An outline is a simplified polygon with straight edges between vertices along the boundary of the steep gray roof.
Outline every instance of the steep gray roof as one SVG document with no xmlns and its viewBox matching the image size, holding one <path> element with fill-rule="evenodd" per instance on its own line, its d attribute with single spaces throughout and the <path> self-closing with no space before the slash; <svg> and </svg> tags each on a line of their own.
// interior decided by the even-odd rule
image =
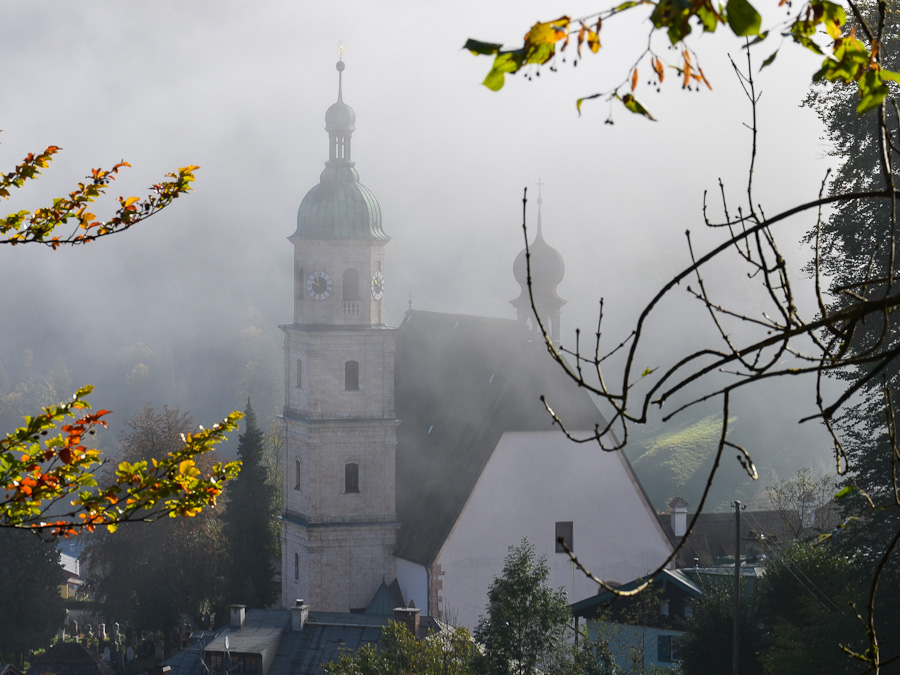
<svg viewBox="0 0 900 675">
<path fill-rule="evenodd" d="M 588 394 L 568 380 L 542 346 L 523 343 L 516 321 L 418 311 L 408 311 L 398 333 L 395 375 L 396 410 L 399 420 L 397 452 L 397 514 L 401 525 L 397 556 L 427 566 L 434 561 L 502 434 L 508 431 L 548 431 L 554 427 L 539 398 L 544 393 L 570 429 L 592 429 L 604 420 Z"/>
</svg>

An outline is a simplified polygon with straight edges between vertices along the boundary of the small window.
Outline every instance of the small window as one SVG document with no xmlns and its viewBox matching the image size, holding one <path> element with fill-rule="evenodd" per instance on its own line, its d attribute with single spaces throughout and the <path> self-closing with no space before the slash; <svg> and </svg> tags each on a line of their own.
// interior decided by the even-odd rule
<svg viewBox="0 0 900 675">
<path fill-rule="evenodd" d="M 657 661 L 661 663 L 673 663 L 676 659 L 677 640 L 675 635 L 659 635 L 657 638 Z"/>
<path fill-rule="evenodd" d="M 558 521 L 555 525 L 555 551 L 558 553 L 564 553 L 568 550 L 574 552 L 573 535 L 573 521 Z"/>
<path fill-rule="evenodd" d="M 345 465 L 345 493 L 359 493 L 359 466 L 355 463 L 349 463 Z"/>
<path fill-rule="evenodd" d="M 304 268 L 295 262 L 295 298 L 298 300 L 302 300 L 304 295 L 305 283 Z"/>
<path fill-rule="evenodd" d="M 343 288 L 342 292 L 344 301 L 356 301 L 360 299 L 359 286 L 359 274 L 357 270 L 352 268 L 346 270 L 343 275 L 343 279 L 342 284 Z"/>
<path fill-rule="evenodd" d="M 345 363 L 345 390 L 359 390 L 359 362 L 350 360 Z"/>
<path fill-rule="evenodd" d="M 298 457 L 295 462 L 295 483 L 294 490 L 301 490 L 302 470 L 302 466 L 301 462 Z"/>
<path fill-rule="evenodd" d="M 302 380 L 302 360 L 297 358 L 296 363 L 296 388 L 301 390 Z"/>
<path fill-rule="evenodd" d="M 297 580 L 299 579 L 299 554 L 295 552 L 294 561 L 294 579 Z"/>
</svg>

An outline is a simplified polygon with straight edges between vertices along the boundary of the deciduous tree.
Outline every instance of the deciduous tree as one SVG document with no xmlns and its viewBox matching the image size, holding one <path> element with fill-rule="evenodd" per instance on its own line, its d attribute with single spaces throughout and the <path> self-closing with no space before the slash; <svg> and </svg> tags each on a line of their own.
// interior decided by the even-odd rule
<svg viewBox="0 0 900 675">
<path fill-rule="evenodd" d="M 501 575 L 495 578 L 489 588 L 486 615 L 481 617 L 475 631 L 476 640 L 484 646 L 484 657 L 481 664 L 483 671 L 494 675 L 529 675 L 551 663 L 560 645 L 564 643 L 571 619 L 565 592 L 548 587 L 549 569 L 545 559 L 536 557 L 534 547 L 525 539 L 518 546 L 510 547 Z"/>
<path fill-rule="evenodd" d="M 99 610 L 109 623 L 118 622 L 129 625 L 139 631 L 150 630 L 164 631 L 169 649 L 174 644 L 171 637 L 188 617 L 198 624 L 205 613 L 218 610 L 222 613 L 225 571 L 225 549 L 215 513 L 207 508 L 192 518 L 167 519 L 150 527 L 125 528 L 115 532 L 104 532 L 90 543 L 87 550 L 90 561 L 88 585 Z M 182 443 L 181 435 L 194 424 L 189 414 L 165 406 L 160 412 L 146 405 L 137 415 L 126 422 L 128 428 L 121 436 L 120 443 L 125 459 L 123 464 L 133 465 L 142 462 L 153 462 L 177 452 Z M 204 457 L 201 461 L 211 465 L 212 458 Z"/>
<path fill-rule="evenodd" d="M 433 634 L 418 640 L 402 623 L 391 621 L 382 631 L 381 644 L 366 644 L 355 652 L 343 654 L 338 662 L 324 665 L 325 675 L 406 675 L 410 673 L 421 675 L 470 675 L 478 651 L 467 630 L 463 628 L 456 628 L 446 633 Z"/>
</svg>

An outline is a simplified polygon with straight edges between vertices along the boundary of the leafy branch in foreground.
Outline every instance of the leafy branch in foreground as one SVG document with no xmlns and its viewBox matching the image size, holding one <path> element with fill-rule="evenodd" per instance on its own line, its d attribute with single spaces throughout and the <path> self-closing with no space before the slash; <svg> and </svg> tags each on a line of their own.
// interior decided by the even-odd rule
<svg viewBox="0 0 900 675">
<path fill-rule="evenodd" d="M 84 440 L 106 426 L 104 418 L 109 411 L 86 412 L 90 407 L 86 399 L 93 387 L 78 389 L 72 401 L 45 408 L 41 414 L 25 419 L 26 424 L 0 440 L 0 526 L 27 529 L 48 537 L 69 536 L 104 525 L 112 532 L 122 523 L 155 520 L 161 517 L 196 516 L 203 508 L 214 506 L 225 482 L 237 477 L 241 462 L 216 463 L 206 475 L 196 467 L 196 458 L 210 451 L 215 444 L 225 439 L 225 433 L 236 429 L 241 414 L 233 411 L 222 423 L 182 436 L 183 445 L 160 460 L 121 462 L 116 469 L 114 482 L 99 487 L 95 475 L 102 462 L 99 451 L 85 447 Z M 70 496 L 74 497 L 67 506 L 61 503 Z"/>
<path fill-rule="evenodd" d="M 557 59 L 565 63 L 569 44 L 575 42 L 574 66 L 582 58 L 583 46 L 596 55 L 601 47 L 600 33 L 604 23 L 618 15 L 638 7 L 645 8 L 651 25 L 645 46 L 623 80 L 612 89 L 580 98 L 575 105 L 580 112 L 583 101 L 600 98 L 620 102 L 628 111 L 655 119 L 634 95 L 640 80 L 639 71 L 643 64 L 651 74 L 647 84 L 657 90 L 663 84 L 667 69 L 675 71 L 683 88 L 712 87 L 701 69 L 698 55 L 686 41 L 695 26 L 703 32 L 713 33 L 722 25 L 739 38 L 752 38 L 752 45 L 775 34 L 826 58 L 812 77 L 813 82 L 825 81 L 856 85 L 859 94 L 858 113 L 876 109 L 889 93 L 887 82 L 900 82 L 900 73 L 883 68 L 879 48 L 879 30 L 865 20 L 854 2 L 848 3 L 857 22 L 848 33 L 844 33 L 847 16 L 844 6 L 827 0 L 812 0 L 801 5 L 797 12 L 766 30 L 762 29 L 762 15 L 746 0 L 729 0 L 723 5 L 704 0 L 629 0 L 615 6 L 581 18 L 560 17 L 550 21 L 535 23 L 525 35 L 521 46 L 505 48 L 503 44 L 469 39 L 463 47 L 474 54 L 494 57 L 492 67 L 482 84 L 496 92 L 505 85 L 505 76 L 530 68 L 538 75 L 542 66 L 557 71 Z M 667 37 L 663 47 L 656 47 L 655 36 L 662 31 Z M 763 68 L 771 64 L 778 54 L 779 46 L 762 64 Z M 678 57 L 670 63 L 667 53 L 673 46 Z M 860 27 L 862 40 L 857 35 L 856 25 Z M 788 4 L 786 0 L 780 0 L 778 7 Z"/>
<path fill-rule="evenodd" d="M 89 204 L 104 193 L 121 168 L 131 166 L 123 160 L 108 170 L 97 168 L 65 198 L 54 199 L 52 206 L 40 208 L 34 211 L 22 210 L 0 219 L 0 244 L 40 243 L 55 249 L 62 245 L 84 244 L 125 230 L 157 213 L 181 195 L 190 191 L 197 165 L 186 166 L 166 175 L 167 180 L 151 186 L 149 195 L 142 199 L 137 197 L 118 197 L 119 207 L 110 219 L 98 220 L 96 215 L 88 210 Z M 60 148 L 56 146 L 50 146 L 39 154 L 29 153 L 24 160 L 9 173 L 0 174 L 0 197 L 9 200 L 12 188 L 21 189 L 26 183 L 40 175 L 40 169 L 46 168 Z M 70 221 L 74 221 L 75 228 L 69 233 L 57 234 Z"/>
</svg>

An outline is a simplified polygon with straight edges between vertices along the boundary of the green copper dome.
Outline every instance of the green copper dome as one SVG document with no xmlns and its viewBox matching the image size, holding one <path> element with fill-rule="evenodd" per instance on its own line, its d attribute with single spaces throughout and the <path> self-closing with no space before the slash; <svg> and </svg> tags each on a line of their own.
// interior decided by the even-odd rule
<svg viewBox="0 0 900 675">
<path fill-rule="evenodd" d="M 337 240 L 389 240 L 388 236 L 382 230 L 380 207 L 373 193 L 359 182 L 358 174 L 353 166 L 327 166 L 320 177 L 320 183 L 312 188 L 303 199 L 298 211 L 296 232 L 292 235 L 291 239 Z"/>
<path fill-rule="evenodd" d="M 382 230 L 380 206 L 372 192 L 359 182 L 359 176 L 351 159 L 351 137 L 355 127 L 356 115 L 352 108 L 342 101 L 342 74 L 345 64 L 339 61 L 337 68 L 340 74 L 338 100 L 326 111 L 326 130 L 329 135 L 329 159 L 317 185 L 308 192 L 302 201 L 298 211 L 297 228 L 291 239 L 321 240 L 388 240 L 388 236 Z"/>
</svg>

